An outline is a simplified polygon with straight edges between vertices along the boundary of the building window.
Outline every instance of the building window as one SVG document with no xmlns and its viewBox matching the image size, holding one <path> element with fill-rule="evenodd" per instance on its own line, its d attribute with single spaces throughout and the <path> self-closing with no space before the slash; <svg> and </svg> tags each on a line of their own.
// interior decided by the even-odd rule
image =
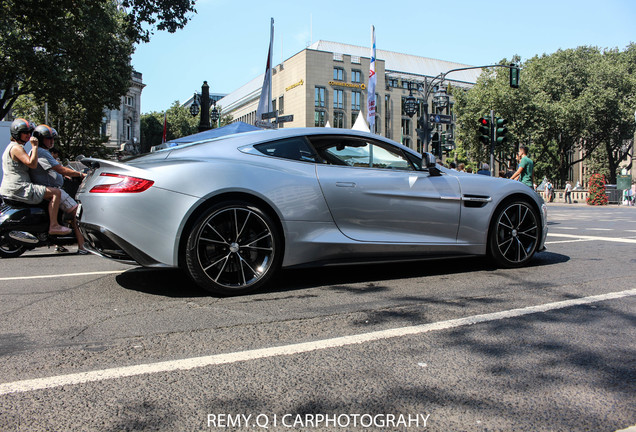
<svg viewBox="0 0 636 432">
<path fill-rule="evenodd" d="M 134 97 L 130 96 L 126 96 L 125 99 L 125 104 L 128 106 L 134 107 Z"/>
<path fill-rule="evenodd" d="M 132 122 L 130 118 L 127 118 L 125 121 L 125 134 L 126 140 L 131 140 L 132 138 Z"/>
<path fill-rule="evenodd" d="M 325 96 L 326 91 L 324 87 L 316 87 L 315 90 L 315 107 L 326 107 Z"/>
<path fill-rule="evenodd" d="M 284 114 L 284 96 L 280 96 L 278 100 L 279 109 L 279 113 L 280 115 Z"/>
<path fill-rule="evenodd" d="M 381 124 L 380 126 L 381 117 L 376 115 L 374 125 L 375 130 L 374 133 L 379 134 L 381 133 Z"/>
<path fill-rule="evenodd" d="M 345 91 L 336 89 L 335 91 L 334 89 L 334 95 L 333 108 L 342 109 L 344 108 L 344 92 Z"/>
<path fill-rule="evenodd" d="M 379 114 L 380 114 L 380 112 L 381 104 L 379 103 L 380 99 L 380 97 L 378 93 L 375 94 L 376 108 L 376 113 Z"/>
<path fill-rule="evenodd" d="M 336 80 L 340 81 L 344 81 L 344 69 L 340 67 L 334 67 L 333 70 L 333 79 Z"/>
<path fill-rule="evenodd" d="M 359 112 L 352 112 L 351 117 L 351 125 L 353 126 L 355 123 L 359 114 Z"/>
<path fill-rule="evenodd" d="M 351 104 L 351 109 L 354 110 L 360 110 L 361 98 L 361 92 L 356 91 L 352 91 Z"/>
<path fill-rule="evenodd" d="M 385 136 L 390 139 L 392 139 L 392 137 L 390 125 L 390 121 L 391 117 L 390 118 L 391 109 L 390 111 L 391 103 L 389 95 L 385 95 L 385 104 L 384 102 L 385 114 Z"/>
<path fill-rule="evenodd" d="M 407 118 L 403 118 L 402 120 L 401 133 L 403 137 L 407 137 L 411 135 L 411 120 Z"/>
<path fill-rule="evenodd" d="M 351 82 L 356 83 L 361 83 L 361 71 L 359 70 L 352 70 L 351 75 Z"/>
<path fill-rule="evenodd" d="M 359 64 L 361 63 L 360 58 L 359 56 L 351 56 L 351 63 L 354 64 Z"/>
<path fill-rule="evenodd" d="M 401 144 L 402 144 L 407 147 L 411 148 L 411 138 L 407 136 L 404 136 L 403 135 Z"/>
<path fill-rule="evenodd" d="M 340 111 L 334 111 L 334 123 L 333 127 L 338 128 L 344 128 L 344 112 Z"/>
<path fill-rule="evenodd" d="M 315 127 L 324 127 L 325 125 L 325 111 L 317 111 L 319 110 L 315 111 Z"/>
</svg>

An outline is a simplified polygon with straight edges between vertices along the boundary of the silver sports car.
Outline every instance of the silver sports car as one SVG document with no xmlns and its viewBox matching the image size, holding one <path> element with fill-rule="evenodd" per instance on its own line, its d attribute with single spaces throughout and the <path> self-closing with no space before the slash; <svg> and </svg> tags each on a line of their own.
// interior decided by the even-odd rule
<svg viewBox="0 0 636 432">
<path fill-rule="evenodd" d="M 530 188 L 517 181 L 456 172 L 439 166 L 431 154 L 422 156 L 404 146 L 377 135 L 350 130 L 323 128 L 297 128 L 242 133 L 158 151 L 123 163 L 97 159 L 82 160 L 91 170 L 78 191 L 80 226 L 91 252 L 116 260 L 151 267 L 181 267 L 198 285 L 215 294 L 241 293 L 263 286 L 279 268 L 489 254 L 500 267 L 515 267 L 527 264 L 536 252 L 543 250 L 547 231 L 547 211 L 543 200 Z"/>
</svg>

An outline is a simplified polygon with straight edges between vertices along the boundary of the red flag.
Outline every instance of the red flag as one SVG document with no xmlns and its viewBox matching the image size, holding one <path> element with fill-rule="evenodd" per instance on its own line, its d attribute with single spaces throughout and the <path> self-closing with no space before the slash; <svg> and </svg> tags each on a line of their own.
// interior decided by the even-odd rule
<svg viewBox="0 0 636 432">
<path fill-rule="evenodd" d="M 164 113 L 164 121 L 162 137 L 162 144 L 166 142 L 167 130 L 167 113 Z"/>
</svg>

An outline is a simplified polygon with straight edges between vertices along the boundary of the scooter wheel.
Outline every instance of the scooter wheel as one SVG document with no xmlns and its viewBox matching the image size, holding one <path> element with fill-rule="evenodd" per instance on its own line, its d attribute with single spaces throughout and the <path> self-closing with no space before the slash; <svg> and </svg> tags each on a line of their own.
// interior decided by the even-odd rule
<svg viewBox="0 0 636 432">
<path fill-rule="evenodd" d="M 27 249 L 24 245 L 17 245 L 10 240 L 7 234 L 2 234 L 0 238 L 0 258 L 13 258 L 21 256 Z"/>
</svg>

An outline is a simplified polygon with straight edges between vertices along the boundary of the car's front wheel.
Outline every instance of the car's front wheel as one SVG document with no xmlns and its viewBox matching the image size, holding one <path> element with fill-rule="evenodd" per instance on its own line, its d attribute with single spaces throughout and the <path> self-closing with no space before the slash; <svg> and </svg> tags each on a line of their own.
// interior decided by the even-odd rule
<svg viewBox="0 0 636 432">
<path fill-rule="evenodd" d="M 540 239 L 540 227 L 538 214 L 530 204 L 521 200 L 507 202 L 498 209 L 494 216 L 490 230 L 489 239 L 489 249 L 492 257 L 499 266 L 510 268 L 523 266 L 533 257 Z"/>
<path fill-rule="evenodd" d="M 211 293 L 223 295 L 244 293 L 261 287 L 269 280 L 279 267 L 282 256 L 282 242 L 278 227 L 272 218 L 264 211 L 250 203 L 242 201 L 234 201 L 217 204 L 206 210 L 199 218 L 190 232 L 187 240 L 185 261 L 188 272 L 196 283 Z"/>
</svg>

